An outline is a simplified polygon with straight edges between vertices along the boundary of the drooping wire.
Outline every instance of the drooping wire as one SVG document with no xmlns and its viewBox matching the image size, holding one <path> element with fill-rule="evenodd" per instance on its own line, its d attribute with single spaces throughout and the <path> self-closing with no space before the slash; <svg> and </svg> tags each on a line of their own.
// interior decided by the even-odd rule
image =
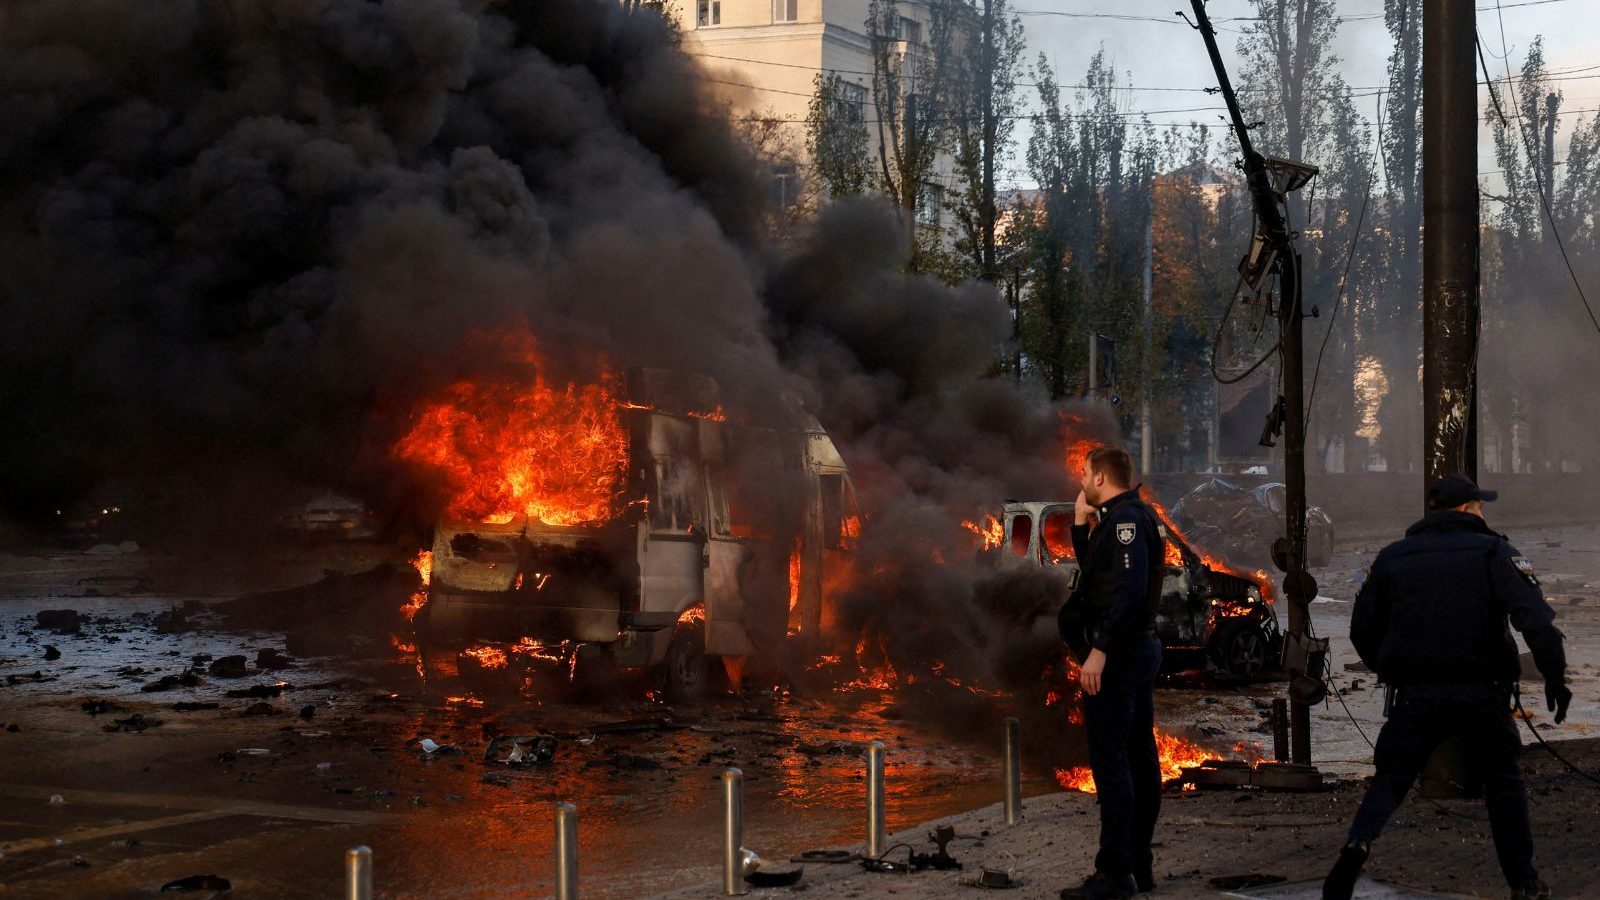
<svg viewBox="0 0 1600 900">
<path fill-rule="evenodd" d="M 1600 321 L 1592 308 L 1572 265 L 1556 222 L 1542 179 L 1535 171 L 1533 180 L 1539 194 L 1542 209 L 1570 278 L 1581 302 L 1596 331 L 1600 333 Z M 1516 129 L 1531 167 L 1535 165 L 1534 153 L 1526 130 L 1521 123 L 1521 114 L 1514 81 L 1509 64 L 1509 51 L 1506 45 L 1503 17 L 1500 0 L 1496 0 L 1496 11 L 1499 22 L 1502 57 L 1506 70 L 1506 83 L 1514 108 L 1518 108 L 1519 125 Z M 1510 129 L 1511 125 L 1506 117 L 1488 70 L 1481 39 L 1477 39 L 1476 44 L 1480 64 L 1485 76 L 1492 104 L 1503 127 Z"/>
</svg>

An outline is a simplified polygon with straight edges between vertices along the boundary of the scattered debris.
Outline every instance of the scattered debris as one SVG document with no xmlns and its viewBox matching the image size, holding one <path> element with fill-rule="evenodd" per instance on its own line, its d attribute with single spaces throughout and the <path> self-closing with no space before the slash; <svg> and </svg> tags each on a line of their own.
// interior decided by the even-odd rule
<svg viewBox="0 0 1600 900">
<path fill-rule="evenodd" d="M 1012 877 L 1009 872 L 1002 870 L 985 868 L 977 878 L 959 880 L 959 883 L 964 886 L 985 889 L 1010 889 L 1018 887 L 1022 884 Z"/>
<path fill-rule="evenodd" d="M 277 710 L 270 704 L 264 701 L 252 704 L 243 710 L 242 716 L 247 717 L 260 717 L 278 715 Z"/>
<path fill-rule="evenodd" d="M 36 615 L 37 627 L 47 629 L 58 635 L 75 635 L 81 633 L 81 626 L 89 620 L 77 611 L 72 609 L 52 609 L 39 611 Z"/>
<path fill-rule="evenodd" d="M 59 660 L 62 655 L 58 648 L 54 645 L 46 644 L 44 650 L 44 660 L 51 661 Z"/>
<path fill-rule="evenodd" d="M 231 891 L 231 883 L 228 879 L 212 874 L 189 876 L 185 878 L 172 881 L 162 886 L 160 891 L 164 893 L 173 892 L 206 891 L 222 892 Z"/>
<path fill-rule="evenodd" d="M 460 755 L 463 751 L 458 747 L 451 744 L 442 744 L 428 738 L 424 738 L 417 743 L 426 756 L 441 755 Z"/>
<path fill-rule="evenodd" d="M 66 802 L 63 796 L 59 794 L 52 794 L 48 802 L 51 806 L 64 805 Z"/>
<path fill-rule="evenodd" d="M 161 726 L 164 721 L 157 719 L 147 719 L 142 713 L 136 713 L 126 719 L 115 720 L 112 725 L 103 726 L 103 730 L 109 732 L 123 732 L 140 733 L 148 729 Z"/>
<path fill-rule="evenodd" d="M 756 888 L 773 888 L 793 886 L 801 880 L 804 871 L 803 867 L 774 864 L 763 861 L 756 869 L 745 876 L 745 882 Z"/>
<path fill-rule="evenodd" d="M 309 720 L 314 718 L 317 709 L 315 704 L 308 704 L 300 709 L 299 714 L 300 718 Z"/>
<path fill-rule="evenodd" d="M 157 681 L 146 684 L 140 688 L 142 692 L 156 692 L 169 690 L 181 687 L 194 687 L 204 683 L 200 677 L 191 670 L 187 670 L 181 674 L 164 676 Z"/>
<path fill-rule="evenodd" d="M 191 619 L 205 611 L 206 606 L 198 601 L 191 600 L 157 614 L 154 620 L 155 630 L 157 634 L 169 634 L 195 630 L 199 626 Z"/>
<path fill-rule="evenodd" d="M 92 716 L 116 712 L 127 712 L 126 708 L 110 701 L 97 699 L 85 701 L 81 704 L 81 709 Z"/>
<path fill-rule="evenodd" d="M 259 651 L 256 657 L 255 664 L 256 668 L 271 671 L 293 668 L 292 659 L 275 648 L 266 648 Z"/>
<path fill-rule="evenodd" d="M 268 685 L 258 684 L 246 689 L 236 689 L 227 691 L 226 696 L 233 699 L 254 698 L 276 698 L 289 686 L 282 683 Z"/>
<path fill-rule="evenodd" d="M 547 735 L 500 736 L 490 741 L 483 756 L 485 762 L 496 762 L 510 766 L 530 767 L 547 765 L 552 761 L 557 745 L 556 738 Z"/>
<path fill-rule="evenodd" d="M 239 756 L 261 756 L 270 755 L 272 751 L 265 748 L 242 748 L 234 752 Z"/>
<path fill-rule="evenodd" d="M 16 674 L 8 675 L 6 679 L 8 685 L 15 685 L 25 683 L 37 683 L 56 680 L 53 676 L 46 676 L 40 671 L 37 670 L 32 673 Z"/>
<path fill-rule="evenodd" d="M 670 716 L 633 719 L 599 725 L 592 729 L 595 734 L 619 734 L 638 733 L 667 730 L 681 730 L 689 726 L 678 723 Z"/>
<path fill-rule="evenodd" d="M 246 657 L 242 655 L 231 655 L 223 657 L 212 662 L 209 667 L 208 672 L 211 676 L 218 678 L 240 678 L 247 677 L 249 673 Z"/>
<path fill-rule="evenodd" d="M 1209 879 L 1208 883 L 1217 890 L 1231 891 L 1277 884 L 1287 881 L 1286 876 L 1253 873 L 1238 875 L 1220 876 Z"/>
</svg>

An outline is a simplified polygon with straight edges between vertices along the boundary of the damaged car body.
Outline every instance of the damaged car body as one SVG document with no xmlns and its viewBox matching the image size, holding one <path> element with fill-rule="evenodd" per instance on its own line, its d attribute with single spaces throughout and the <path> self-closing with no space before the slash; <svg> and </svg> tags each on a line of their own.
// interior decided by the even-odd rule
<svg viewBox="0 0 1600 900">
<path fill-rule="evenodd" d="M 1192 667 L 1197 663 L 1216 676 L 1244 680 L 1262 675 L 1278 666 L 1282 636 L 1273 606 L 1258 583 L 1210 563 L 1169 527 L 1163 526 L 1162 535 L 1166 548 L 1165 571 L 1157 613 L 1157 632 L 1166 650 L 1164 666 L 1172 671 Z M 985 551 L 999 570 L 1031 568 L 1059 574 L 1059 597 L 1064 602 L 1079 574 L 1071 542 L 1074 503 L 1067 501 L 1015 501 L 1004 504 L 999 545 Z"/>
<path fill-rule="evenodd" d="M 661 671 L 668 700 L 692 700 L 703 693 L 711 674 L 706 661 L 718 657 L 776 665 L 793 644 L 815 645 L 823 623 L 823 587 L 829 568 L 841 566 L 853 547 L 860 521 L 847 467 L 833 442 L 812 416 L 792 404 L 781 425 L 732 422 L 722 411 L 718 385 L 709 378 L 652 369 L 632 369 L 617 411 L 627 435 L 627 472 L 611 517 L 591 525 L 551 525 L 520 515 L 479 522 L 440 521 L 435 530 L 429 600 L 416 617 L 419 641 L 537 642 L 621 668 Z"/>
</svg>

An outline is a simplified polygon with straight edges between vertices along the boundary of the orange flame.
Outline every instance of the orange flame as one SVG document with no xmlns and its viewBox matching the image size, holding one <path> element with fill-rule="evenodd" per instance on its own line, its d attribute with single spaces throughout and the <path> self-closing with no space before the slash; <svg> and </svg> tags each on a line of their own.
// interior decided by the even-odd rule
<svg viewBox="0 0 1600 900">
<path fill-rule="evenodd" d="M 1230 564 L 1195 544 L 1178 529 L 1170 514 L 1149 489 L 1141 489 L 1141 499 L 1153 509 L 1169 534 L 1180 538 L 1199 556 L 1202 563 L 1213 571 L 1233 576 L 1256 584 L 1264 602 L 1270 606 L 1274 603 L 1276 595 L 1274 582 L 1271 576 L 1263 570 L 1248 571 Z M 1172 541 L 1167 544 L 1167 565 L 1182 565 L 1181 553 Z"/>
<path fill-rule="evenodd" d="M 489 669 L 498 669 L 507 667 L 508 661 L 506 651 L 493 645 L 483 644 L 462 651 L 463 655 L 475 659 L 482 668 Z"/>
<path fill-rule="evenodd" d="M 1169 782 L 1182 776 L 1182 769 L 1196 766 L 1215 755 L 1193 742 L 1175 735 L 1166 734 L 1158 730 L 1155 735 L 1163 782 Z M 1058 783 L 1064 790 L 1074 790 L 1086 793 L 1096 793 L 1096 788 L 1092 773 L 1088 767 L 1080 766 L 1055 770 L 1055 776 Z"/>
<path fill-rule="evenodd" d="M 792 617 L 798 606 L 801 591 L 802 561 L 802 545 L 801 538 L 796 537 L 791 552 L 788 563 L 789 599 L 789 609 Z"/>
<path fill-rule="evenodd" d="M 1001 521 L 991 514 L 984 517 L 984 521 L 982 525 L 967 519 L 961 523 L 962 527 L 978 536 L 982 543 L 982 549 L 986 551 L 999 547 L 1003 543 L 1004 533 L 1004 527 Z"/>
<path fill-rule="evenodd" d="M 510 522 L 518 514 L 551 526 L 593 525 L 611 517 L 626 465 L 627 435 L 619 419 L 616 380 L 607 373 L 598 384 L 551 386 L 540 374 L 527 383 L 459 381 L 420 408 L 410 431 L 395 445 L 394 453 L 399 459 L 438 470 L 450 495 L 446 514 L 464 521 Z"/>
<path fill-rule="evenodd" d="M 417 572 L 420 580 L 420 587 L 412 593 L 407 603 L 402 606 L 402 613 L 408 621 L 414 620 L 416 615 L 426 604 L 429 598 L 428 589 L 431 581 L 432 555 L 431 551 L 422 550 L 409 562 Z"/>
</svg>

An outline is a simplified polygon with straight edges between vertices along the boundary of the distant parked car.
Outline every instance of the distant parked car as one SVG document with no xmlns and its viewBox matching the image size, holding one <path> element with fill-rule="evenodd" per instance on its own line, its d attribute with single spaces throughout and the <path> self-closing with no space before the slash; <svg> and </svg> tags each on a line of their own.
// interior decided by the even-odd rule
<svg viewBox="0 0 1600 900">
<path fill-rule="evenodd" d="M 1272 564 L 1271 544 L 1285 533 L 1286 485 L 1274 482 L 1250 489 L 1219 479 L 1211 479 L 1195 488 L 1170 508 L 1174 521 L 1194 543 L 1229 559 L 1254 568 L 1269 568 Z M 1315 567 L 1325 566 L 1332 558 L 1334 546 L 1334 527 L 1331 517 L 1320 507 L 1307 507 L 1308 562 Z"/>
<path fill-rule="evenodd" d="M 377 530 L 369 513 L 359 501 L 327 492 L 314 498 L 302 506 L 291 510 L 278 518 L 278 525 L 281 530 L 295 537 L 307 540 L 365 540 L 375 537 Z"/>
</svg>

